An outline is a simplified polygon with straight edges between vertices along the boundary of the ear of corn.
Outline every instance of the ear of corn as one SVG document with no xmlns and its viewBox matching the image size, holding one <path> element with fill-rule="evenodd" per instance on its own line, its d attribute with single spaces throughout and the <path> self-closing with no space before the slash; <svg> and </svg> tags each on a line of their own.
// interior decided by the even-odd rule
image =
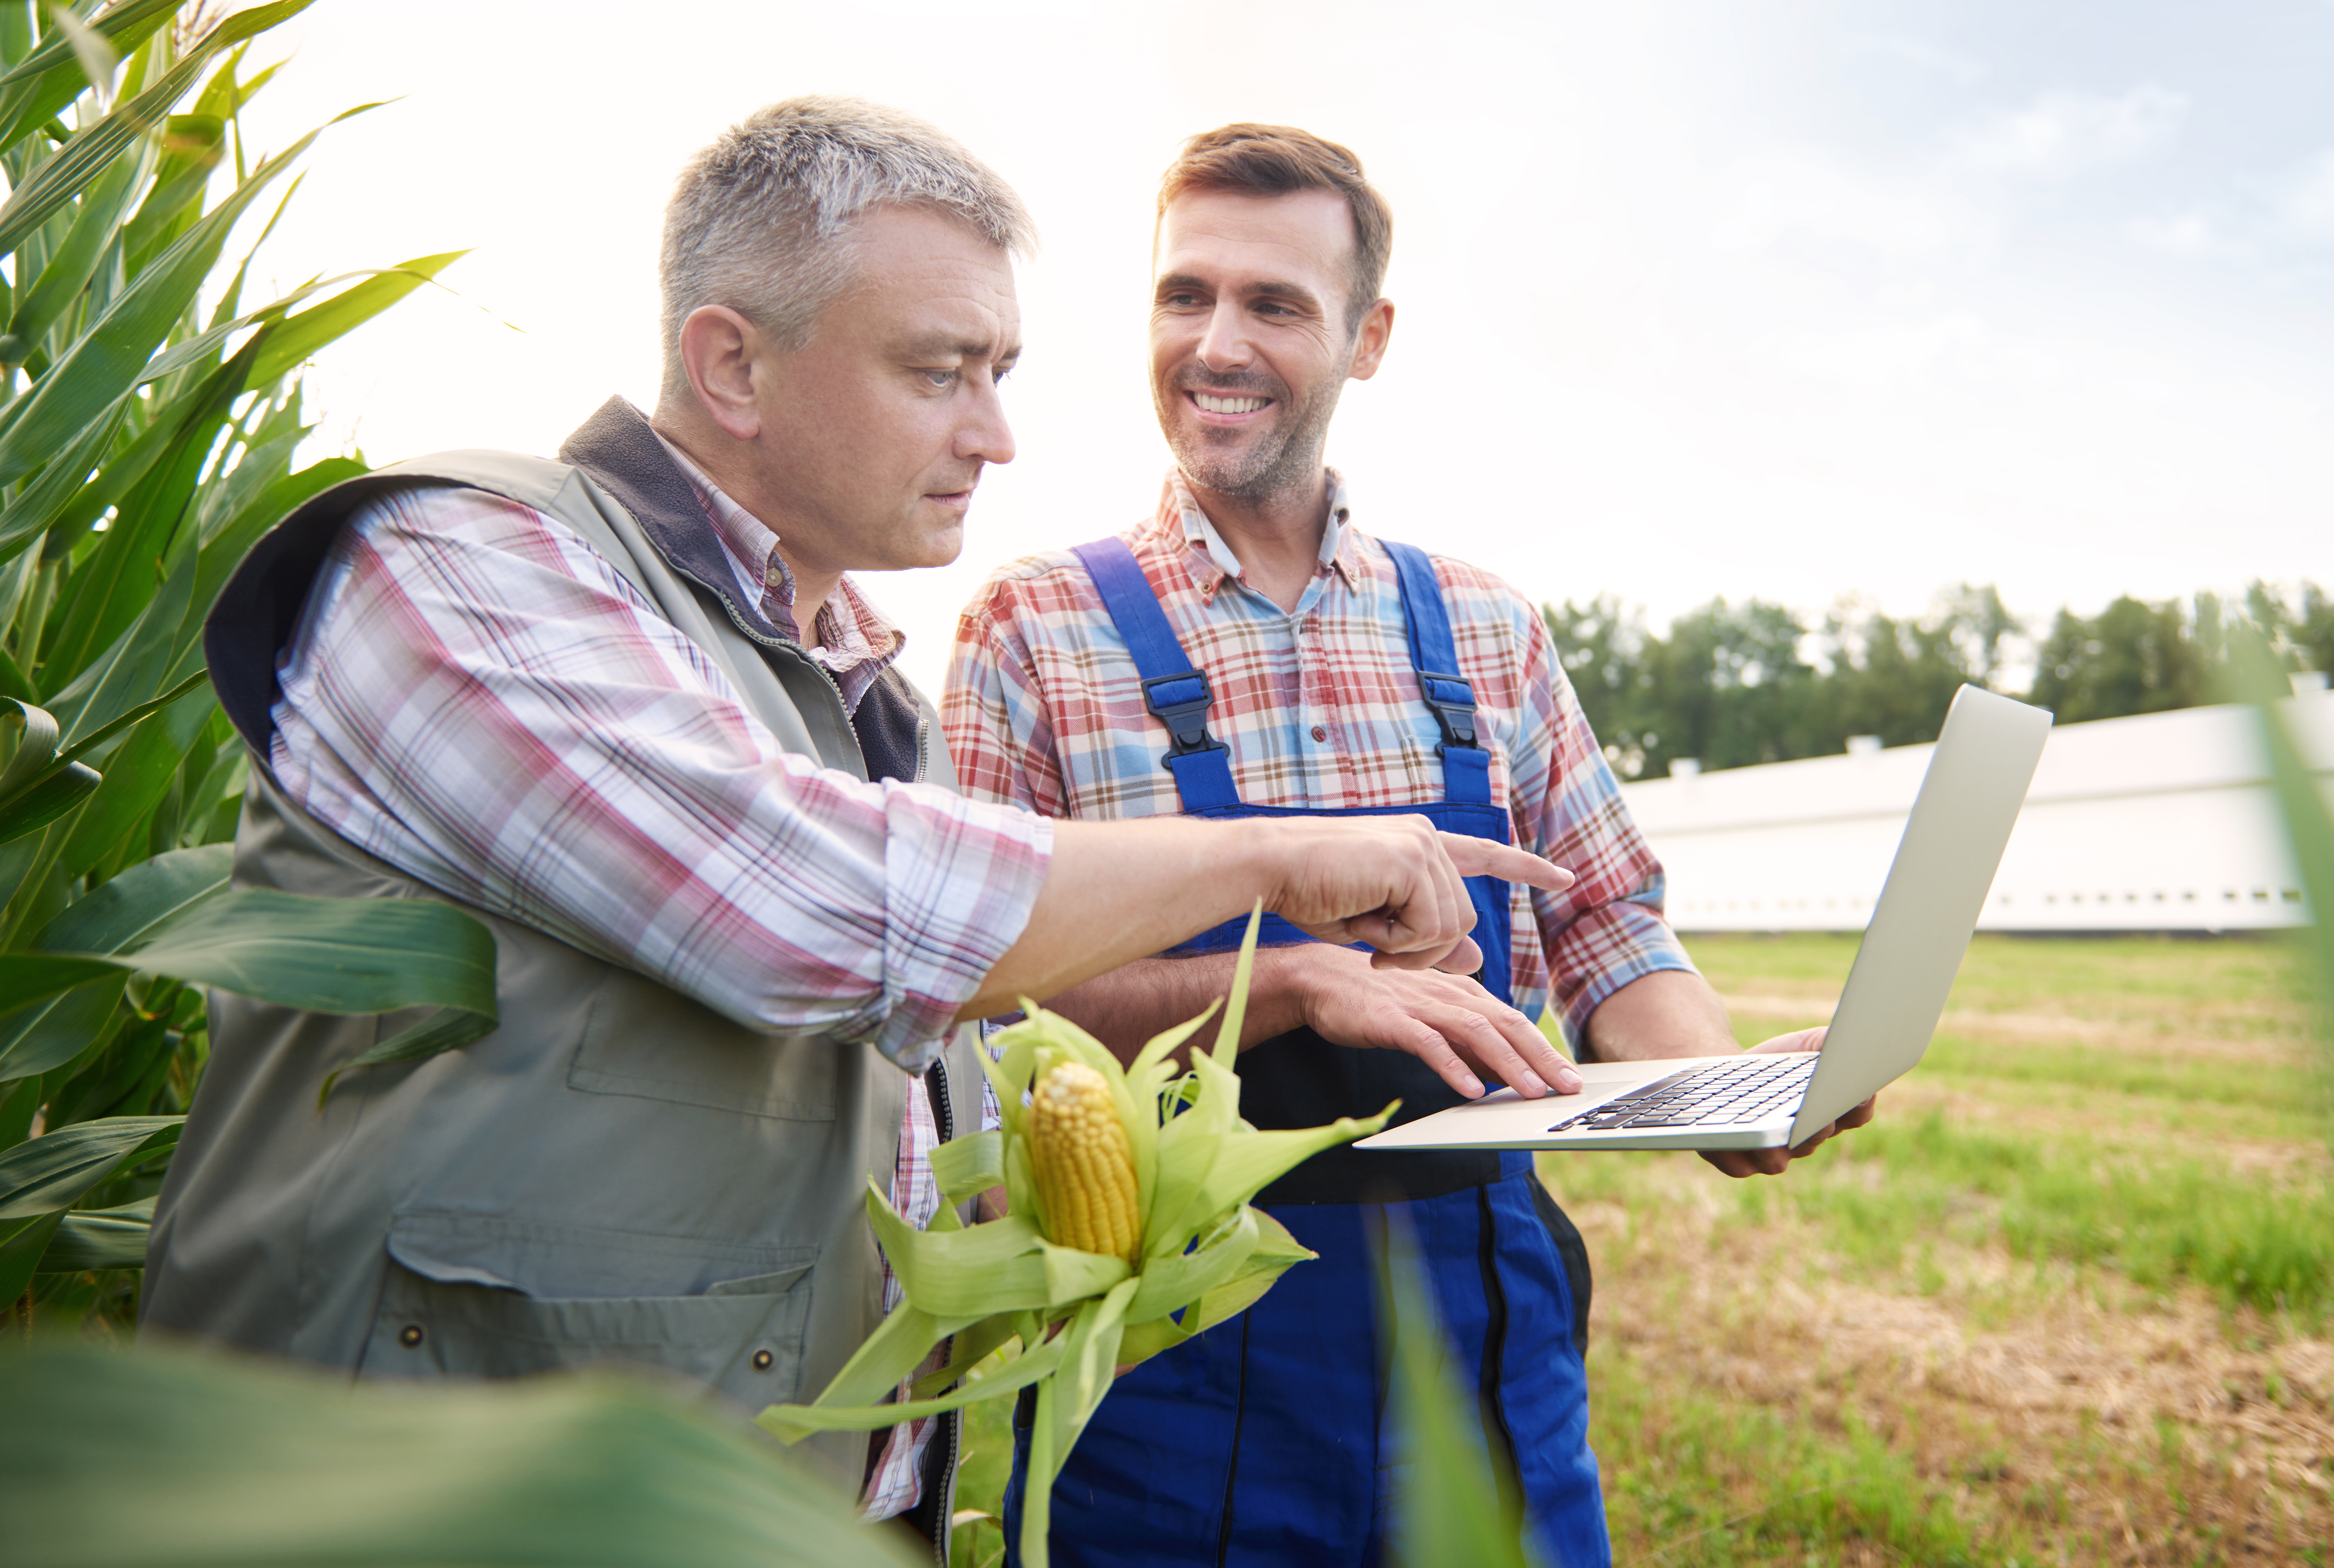
<svg viewBox="0 0 2334 1568">
<path fill-rule="evenodd" d="M 789 1443 L 820 1429 L 874 1429 L 1035 1386 L 1037 1399 L 1020 1554 L 1030 1568 L 1046 1568 L 1049 1489 L 1079 1432 L 1110 1388 L 1114 1366 L 1143 1361 L 1246 1310 L 1292 1265 L 1314 1256 L 1249 1201 L 1258 1190 L 1312 1154 L 1378 1130 L 1393 1111 L 1299 1131 L 1260 1132 L 1241 1120 L 1234 1061 L 1259 923 L 1253 919 L 1211 1050 L 1192 1050 L 1188 1069 L 1171 1060 L 1215 1010 L 1153 1039 L 1127 1068 L 1076 1025 L 1029 1004 L 1026 1020 L 999 1034 L 998 1058 L 982 1057 L 1000 1105 L 1002 1130 L 952 1140 L 935 1155 L 934 1177 L 950 1205 L 1003 1181 L 1011 1200 L 1008 1218 L 967 1228 L 947 1217 L 921 1233 L 908 1225 L 871 1182 L 868 1213 L 905 1297 L 813 1404 L 772 1406 L 757 1420 Z M 952 1341 L 950 1366 L 908 1388 L 905 1381 L 941 1341 Z"/>
<path fill-rule="evenodd" d="M 1075 1060 L 1056 1063 L 1033 1088 L 1027 1121 L 1034 1178 L 1045 1195 L 1047 1236 L 1057 1245 L 1133 1261 L 1141 1227 L 1130 1137 L 1104 1075 Z"/>
</svg>

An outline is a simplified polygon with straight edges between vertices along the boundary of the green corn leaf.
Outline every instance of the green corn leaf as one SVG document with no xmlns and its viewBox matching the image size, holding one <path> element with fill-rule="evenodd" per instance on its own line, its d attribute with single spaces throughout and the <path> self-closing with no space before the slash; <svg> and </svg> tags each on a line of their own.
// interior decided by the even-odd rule
<svg viewBox="0 0 2334 1568">
<path fill-rule="evenodd" d="M 93 30 L 118 56 L 126 53 L 171 18 L 184 0 L 129 0 L 110 9 L 94 25 Z M 43 43 L 0 78 L 0 87 L 13 87 L 29 80 L 37 80 L 74 59 L 73 40 L 61 34 L 51 33 Z"/>
<path fill-rule="evenodd" d="M 1124 1310 L 1137 1283 L 1129 1279 L 1099 1303 L 1089 1303 L 1074 1317 L 1063 1336 L 1067 1344 L 1064 1374 L 1039 1383 L 1024 1501 L 1020 1558 L 1028 1568 L 1049 1568 L 1050 1491 L 1069 1450 L 1106 1390 L 1124 1327 Z"/>
<path fill-rule="evenodd" d="M 1487 1452 L 1470 1431 L 1469 1406 L 1450 1375 L 1448 1352 L 1412 1237 L 1398 1217 L 1389 1226 L 1387 1280 L 1394 1305 L 1388 1353 L 1393 1366 L 1392 1400 L 1398 1424 L 1404 1428 L 1413 1456 L 1396 1508 L 1398 1561 L 1413 1568 L 1448 1563 L 1480 1564 L 1485 1568 L 1527 1568 L 1521 1510 L 1505 1502 L 1521 1495 L 1502 1455 Z"/>
<path fill-rule="evenodd" d="M 63 1220 L 63 1212 L 53 1212 L 27 1220 L 0 1223 L 0 1290 L 8 1293 L 5 1299 L 13 1302 L 22 1295 Z"/>
<path fill-rule="evenodd" d="M 14 1010 L 97 981 L 130 973 L 129 967 L 102 958 L 82 956 L 35 954 L 0 951 L 0 1009 Z"/>
<path fill-rule="evenodd" d="M 904 1301 L 890 1313 L 820 1395 L 819 1408 L 834 1409 L 871 1406 L 892 1393 L 952 1328 L 962 1326 L 940 1320 Z"/>
<path fill-rule="evenodd" d="M 1254 1131 L 1228 1140 L 1201 1185 L 1193 1207 L 1198 1214 L 1211 1215 L 1231 1206 L 1244 1204 L 1272 1181 L 1320 1151 L 1382 1130 L 1400 1103 L 1397 1100 L 1372 1118 L 1339 1118 L 1336 1122 L 1316 1129 Z"/>
<path fill-rule="evenodd" d="M 36 477 L 26 484 L 0 515 L 0 563 L 12 558 L 56 522 L 60 510 L 91 486 L 91 476 L 110 448 L 130 399 L 127 394 L 89 423 L 65 449 L 49 459 Z M 111 501 L 103 498 L 87 510 L 92 519 Z"/>
<path fill-rule="evenodd" d="M 370 1048 L 329 1073 L 319 1087 L 318 1104 L 321 1110 L 343 1073 L 366 1067 L 425 1060 L 470 1044 L 494 1031 L 497 1017 L 491 1012 L 445 1005 L 414 1025 Z"/>
<path fill-rule="evenodd" d="M 496 948 L 490 931 L 455 906 L 432 900 L 315 898 L 264 889 L 230 890 L 161 924 L 121 957 L 139 968 L 217 987 L 280 1006 L 335 1014 L 374 1014 L 426 1005 L 457 1007 L 492 1018 L 496 1012 Z"/>
<path fill-rule="evenodd" d="M 155 1200 L 150 1198 L 134 1203 L 98 1211 L 66 1213 L 37 1263 L 36 1273 L 70 1273 L 86 1270 L 132 1269 L 144 1267 Z"/>
<path fill-rule="evenodd" d="M 172 921 L 227 890 L 232 866 L 232 846 L 219 844 L 168 852 L 140 862 L 97 887 L 53 918 L 40 934 L 34 946 L 43 951 L 116 954 L 137 947 Z"/>
<path fill-rule="evenodd" d="M 232 861 L 231 845 L 219 844 L 161 854 L 122 871 L 72 904 L 49 922 L 33 946 L 41 951 L 114 954 L 135 945 L 175 917 L 227 890 Z M 0 1015 L 0 1083 L 25 1078 L 59 1067 L 80 1054 L 110 1020 L 129 971 L 116 965 L 102 977 Z"/>
<path fill-rule="evenodd" d="M 57 720 L 44 708 L 12 699 L 0 707 L 0 734 L 8 736 L 9 757 L 5 768 L 0 768 L 0 802 L 24 789 L 54 767 L 62 732 Z"/>
<path fill-rule="evenodd" d="M 55 31 L 65 38 L 80 68 L 102 103 L 111 95 L 115 73 L 120 64 L 120 56 L 109 40 L 84 23 L 72 10 L 53 0 L 48 8 Z"/>
<path fill-rule="evenodd" d="M 49 706 L 67 727 L 68 741 L 78 741 L 103 730 L 126 713 L 152 699 L 150 695 L 168 675 L 177 636 L 190 602 L 198 558 L 196 551 L 181 552 L 172 571 L 141 612 L 105 649 L 50 699 Z"/>
<path fill-rule="evenodd" d="M 14 346 L 0 355 L 0 360 L 20 364 L 69 304 L 86 287 L 120 225 L 132 196 L 148 173 L 152 159 L 149 152 L 116 159 L 83 192 L 81 208 L 63 244 L 52 253 L 37 279 L 21 293 L 6 331 Z"/>
<path fill-rule="evenodd" d="M 12 145 L 26 129 L 48 120 L 86 90 L 86 79 L 68 38 L 53 31 L 0 80 L 0 146 Z M 184 0 L 128 0 L 113 6 L 93 23 L 94 29 L 119 55 L 127 56 L 175 15 Z M 136 89 L 134 63 L 132 78 L 124 83 L 125 91 Z"/>
<path fill-rule="evenodd" d="M 490 1030 L 497 1016 L 494 938 L 483 925 L 454 907 L 431 901 L 313 898 L 257 888 L 221 891 L 180 909 L 147 928 L 115 953 L 0 953 L 0 1009 L 18 1008 L 118 972 L 151 971 L 287 1007 L 339 1014 L 376 1014 L 426 1005 L 445 1010 L 404 1037 L 401 1051 L 368 1053 L 374 1060 L 413 1060 L 466 1044 Z"/>
<path fill-rule="evenodd" d="M 110 966 L 94 982 L 82 984 L 0 1016 L 0 1084 L 24 1080 L 63 1067 L 82 1054 L 109 1027 L 129 976 L 126 971 Z"/>
<path fill-rule="evenodd" d="M 290 167 L 319 134 L 313 131 L 261 168 L 150 264 L 79 341 L 0 417 L 0 483 L 13 482 L 32 469 L 135 384 L 151 356 L 188 308 L 236 220 L 272 180 Z"/>
<path fill-rule="evenodd" d="M 1190 1251 L 1146 1261 L 1128 1316 L 1130 1323 L 1138 1324 L 1168 1316 L 1228 1282 L 1254 1254 L 1262 1238 L 1254 1209 L 1243 1206 Z"/>
<path fill-rule="evenodd" d="M 854 1500 L 682 1391 L 609 1371 L 489 1384 L 352 1388 L 346 1375 L 140 1342 L 134 1354 L 69 1342 L 0 1352 L 0 1506 L 11 1563 L 22 1568 L 138 1564 L 138 1568 L 480 1568 L 529 1564 L 579 1568 L 906 1568 L 931 1555 L 910 1551 L 903 1532 L 859 1525 Z"/>
<path fill-rule="evenodd" d="M 0 804 L 0 843 L 11 842 L 41 830 L 75 808 L 96 791 L 101 782 L 100 774 L 78 763 L 67 763 Z"/>
<path fill-rule="evenodd" d="M 191 689 L 174 698 L 161 698 L 161 706 L 136 723 L 135 730 L 107 762 L 102 780 L 74 822 L 58 859 L 69 877 L 83 876 L 137 824 L 147 819 L 164 794 L 217 705 L 200 675 Z"/>
<path fill-rule="evenodd" d="M 252 385 L 265 385 L 312 357 L 315 352 L 404 298 L 468 252 L 460 250 L 414 258 L 381 273 L 285 321 L 252 371 Z"/>
<path fill-rule="evenodd" d="M 977 1381 L 950 1393 L 925 1399 L 858 1407 L 785 1405 L 770 1407 L 756 1418 L 756 1423 L 790 1444 L 818 1431 L 869 1429 L 942 1414 L 971 1403 L 1012 1393 L 1063 1369 L 1070 1345 L 1066 1335 L 1018 1358 Z"/>
<path fill-rule="evenodd" d="M 123 498 L 112 528 L 72 572 L 71 603 L 44 658 L 44 669 L 74 669 L 134 620 L 155 592 L 155 561 L 167 561 L 175 569 L 196 547 L 186 524 L 202 468 L 261 346 L 256 339 L 170 409 L 178 428 L 171 445 L 138 487 Z M 184 611 L 164 636 L 165 646 L 175 646 Z"/>
<path fill-rule="evenodd" d="M 121 239 L 129 271 L 141 271 L 154 250 L 183 232 L 200 213 L 200 202 L 213 174 L 225 159 L 226 124 L 219 117 L 198 112 L 169 115 L 154 141 L 164 153 L 144 202 L 122 229 Z"/>
<path fill-rule="evenodd" d="M 71 1207 L 82 1195 L 117 1172 L 175 1145 L 184 1121 L 183 1117 L 121 1117 L 76 1123 L 24 1142 L 0 1155 L 0 1221 L 20 1220 Z"/>
<path fill-rule="evenodd" d="M 993 1353 L 1018 1340 L 1017 1314 L 998 1314 L 950 1335 L 950 1362 L 942 1368 L 918 1379 L 911 1390 L 912 1397 L 920 1399 L 935 1397 L 959 1381 Z"/>
<path fill-rule="evenodd" d="M 954 1233 L 921 1232 L 909 1226 L 871 1185 L 868 1209 L 879 1240 L 909 1299 L 936 1317 L 976 1321 L 998 1313 L 1062 1305 L 1085 1293 L 1075 1286 L 1095 1281 L 1107 1289 L 1113 1264 L 1119 1278 L 1128 1271 L 1124 1260 L 1098 1258 L 1084 1254 L 1067 1255 L 1094 1262 L 1069 1266 L 1073 1273 L 1049 1275 L 1047 1245 L 1027 1217 L 1019 1215 Z"/>
<path fill-rule="evenodd" d="M 170 106 L 191 87 L 203 64 L 200 57 L 190 57 L 165 74 L 153 87 L 113 110 L 97 123 L 75 134 L 14 191 L 0 210 L 0 255 L 14 251 L 116 160 L 130 151 L 134 142 L 160 130 Z"/>
<path fill-rule="evenodd" d="M 990 1130 L 959 1137 L 939 1146 L 932 1153 L 932 1173 L 940 1192 L 950 1204 L 960 1203 L 1005 1182 L 1002 1130 Z"/>
<path fill-rule="evenodd" d="M 232 518 L 222 524 L 202 545 L 189 611 L 180 630 L 182 643 L 198 636 L 202 620 L 208 616 L 224 584 L 250 545 L 292 511 L 331 486 L 362 476 L 368 471 L 361 462 L 333 457 L 277 478 Z"/>
</svg>

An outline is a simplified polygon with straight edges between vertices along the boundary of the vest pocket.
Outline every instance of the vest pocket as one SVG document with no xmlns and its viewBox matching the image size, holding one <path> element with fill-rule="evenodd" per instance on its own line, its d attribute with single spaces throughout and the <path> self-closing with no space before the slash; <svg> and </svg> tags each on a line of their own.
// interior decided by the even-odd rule
<svg viewBox="0 0 2334 1568">
<path fill-rule="evenodd" d="M 611 969 L 594 996 L 568 1075 L 569 1088 L 591 1093 L 622 1095 L 786 1121 L 829 1121 L 835 1116 L 837 1060 L 851 1051 L 820 1036 L 775 1037 L 747 1029 L 665 987 L 627 971 Z"/>
<path fill-rule="evenodd" d="M 693 1294 L 553 1294 L 516 1283 L 532 1273 L 519 1254 L 500 1261 L 475 1244 L 437 1246 L 430 1244 L 444 1234 L 429 1216 L 415 1228 L 402 1216 L 389 1240 L 383 1287 L 359 1366 L 360 1375 L 379 1379 L 503 1378 L 612 1362 L 656 1367 L 710 1386 L 752 1409 L 797 1398 L 812 1290 L 810 1263 L 717 1280 Z M 607 1277 L 611 1289 L 661 1288 L 649 1279 L 670 1272 L 669 1248 L 651 1246 L 640 1275 L 629 1279 L 621 1266 Z"/>
</svg>

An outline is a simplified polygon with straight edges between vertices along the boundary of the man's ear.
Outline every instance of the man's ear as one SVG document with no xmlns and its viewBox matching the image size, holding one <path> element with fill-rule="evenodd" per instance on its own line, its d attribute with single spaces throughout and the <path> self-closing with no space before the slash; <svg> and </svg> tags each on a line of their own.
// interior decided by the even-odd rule
<svg viewBox="0 0 2334 1568">
<path fill-rule="evenodd" d="M 700 305 L 687 317 L 680 332 L 680 356 L 698 404 L 717 427 L 734 439 L 749 442 L 758 435 L 760 413 L 755 398 L 755 380 L 764 340 L 758 329 L 739 313 L 724 305 Z"/>
<path fill-rule="evenodd" d="M 1366 380 L 1374 375 L 1382 363 L 1391 334 L 1395 311 L 1394 301 L 1381 297 L 1365 313 L 1356 334 L 1356 344 L 1349 372 L 1350 379 Z"/>
</svg>

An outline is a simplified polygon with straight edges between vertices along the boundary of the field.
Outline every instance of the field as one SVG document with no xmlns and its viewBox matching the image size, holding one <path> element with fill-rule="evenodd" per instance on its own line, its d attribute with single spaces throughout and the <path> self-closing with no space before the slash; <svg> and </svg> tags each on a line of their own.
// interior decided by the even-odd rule
<svg viewBox="0 0 2334 1568">
<path fill-rule="evenodd" d="M 1883 1098 L 1880 1119 L 1772 1179 L 1730 1182 L 1690 1155 L 1549 1156 L 1542 1174 L 1589 1238 L 1596 1275 L 1591 1361 L 1593 1418 L 1619 1564 L 2329 1564 L 2334 1555 L 2334 1127 L 2286 948 L 2271 942 L 1979 938 L 1926 1061 Z M 1823 1017 L 1847 973 L 1851 938 L 1701 938 L 1692 946 L 1750 1042 Z M 991 1510 L 1002 1477 L 1003 1421 L 980 1419 L 970 1432 L 960 1508 Z M 961 1535 L 985 1564 L 998 1543 L 986 1524 Z"/>
</svg>

